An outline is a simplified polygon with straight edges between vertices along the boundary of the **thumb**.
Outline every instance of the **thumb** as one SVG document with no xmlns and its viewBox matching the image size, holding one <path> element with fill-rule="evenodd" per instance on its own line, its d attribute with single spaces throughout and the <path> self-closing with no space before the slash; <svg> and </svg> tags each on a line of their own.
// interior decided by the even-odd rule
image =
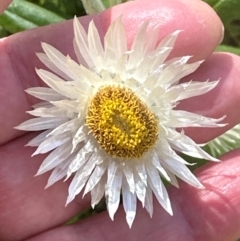
<svg viewBox="0 0 240 241">
<path fill-rule="evenodd" d="M 3 12 L 8 6 L 12 1 L 13 0 L 1 0 L 0 7 L 0 14 L 4 13 Z"/>
</svg>

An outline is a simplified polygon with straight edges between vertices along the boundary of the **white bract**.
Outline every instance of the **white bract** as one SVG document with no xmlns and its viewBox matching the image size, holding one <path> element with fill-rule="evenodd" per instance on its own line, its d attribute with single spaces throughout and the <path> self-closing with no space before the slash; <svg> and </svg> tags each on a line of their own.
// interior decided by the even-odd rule
<svg viewBox="0 0 240 241">
<path fill-rule="evenodd" d="M 197 188 L 203 188 L 203 186 L 187 167 L 188 163 L 178 155 L 176 151 L 198 158 L 202 158 L 213 161 L 219 161 L 202 150 L 192 139 L 185 135 L 183 131 L 179 132 L 175 128 L 196 127 L 217 127 L 223 125 L 217 123 L 224 118 L 213 119 L 175 108 L 179 101 L 195 96 L 201 95 L 213 89 L 219 81 L 178 83 L 181 78 L 193 72 L 198 68 L 202 61 L 188 64 L 189 56 L 180 57 L 166 60 L 174 45 L 180 31 L 176 31 L 166 37 L 158 44 L 159 26 L 153 27 L 146 37 L 148 25 L 145 21 L 139 29 L 130 48 L 127 47 L 126 33 L 121 18 L 111 24 L 102 42 L 93 21 L 89 25 L 87 33 L 76 17 L 74 23 L 74 48 L 78 62 L 64 55 L 52 46 L 45 43 L 41 44 L 45 53 L 38 54 L 39 59 L 51 70 L 36 69 L 37 74 L 49 87 L 34 87 L 27 90 L 29 94 L 43 100 L 27 113 L 36 117 L 21 124 L 16 128 L 27 131 L 44 131 L 27 144 L 38 148 L 33 155 L 50 152 L 43 162 L 38 171 L 37 176 L 51 170 L 47 188 L 64 177 L 74 176 L 69 187 L 68 204 L 83 190 L 83 195 L 91 192 L 91 204 L 93 208 L 105 196 L 109 214 L 112 220 L 119 205 L 121 193 L 127 221 L 130 227 L 135 217 L 138 199 L 152 217 L 153 211 L 153 194 L 165 210 L 172 215 L 171 204 L 165 187 L 162 181 L 162 177 L 178 188 L 177 177 Z"/>
</svg>

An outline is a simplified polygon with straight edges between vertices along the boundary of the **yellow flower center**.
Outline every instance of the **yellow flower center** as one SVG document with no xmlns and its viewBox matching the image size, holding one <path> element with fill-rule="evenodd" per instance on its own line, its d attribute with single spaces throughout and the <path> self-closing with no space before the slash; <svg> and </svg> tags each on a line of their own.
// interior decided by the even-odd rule
<svg viewBox="0 0 240 241">
<path fill-rule="evenodd" d="M 156 117 L 147 107 L 131 90 L 124 87 L 109 86 L 105 86 L 100 88 L 91 101 L 89 105 L 86 123 L 90 130 L 102 149 L 111 156 L 123 158 L 139 158 L 154 145 L 158 137 L 158 121 Z"/>
</svg>

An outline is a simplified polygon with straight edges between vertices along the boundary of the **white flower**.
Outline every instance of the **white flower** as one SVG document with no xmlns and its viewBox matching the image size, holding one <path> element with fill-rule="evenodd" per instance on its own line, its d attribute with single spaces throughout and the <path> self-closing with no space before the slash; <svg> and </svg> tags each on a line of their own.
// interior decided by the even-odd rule
<svg viewBox="0 0 240 241">
<path fill-rule="evenodd" d="M 198 158 L 202 158 L 213 161 L 218 161 L 206 153 L 191 139 L 185 135 L 183 131 L 179 133 L 175 128 L 196 127 L 217 127 L 222 125 L 217 123 L 223 119 L 212 119 L 175 108 L 179 101 L 208 92 L 216 86 L 219 81 L 179 83 L 181 78 L 195 71 L 202 61 L 188 64 L 189 56 L 166 60 L 180 31 L 176 31 L 157 44 L 157 38 L 159 30 L 158 26 L 151 29 L 151 33 L 146 37 L 147 22 L 143 23 L 137 33 L 130 49 L 127 46 L 125 31 L 121 18 L 112 23 L 105 36 L 102 44 L 97 30 L 93 22 L 89 23 L 88 35 L 76 17 L 74 23 L 74 48 L 79 64 L 53 47 L 45 43 L 42 44 L 45 54 L 38 54 L 39 58 L 51 71 L 40 69 L 36 70 L 38 75 L 49 87 L 36 87 L 28 89 L 28 93 L 44 101 L 36 105 L 34 110 L 27 112 L 38 118 L 31 119 L 16 127 L 21 130 L 32 131 L 45 130 L 27 144 L 38 147 L 33 155 L 45 153 L 52 151 L 43 162 L 38 171 L 37 176 L 53 169 L 48 181 L 47 188 L 64 177 L 74 176 L 69 187 L 68 204 L 83 190 L 83 195 L 91 191 L 91 203 L 93 208 L 105 195 L 109 214 L 112 219 L 119 205 L 121 192 L 127 221 L 130 227 L 135 217 L 138 198 L 151 217 L 153 212 L 153 194 L 165 210 L 172 215 L 172 211 L 168 194 L 161 180 L 163 178 L 178 187 L 177 177 L 198 188 L 204 188 L 198 180 L 187 168 L 188 163 L 179 156 L 176 151 Z"/>
</svg>

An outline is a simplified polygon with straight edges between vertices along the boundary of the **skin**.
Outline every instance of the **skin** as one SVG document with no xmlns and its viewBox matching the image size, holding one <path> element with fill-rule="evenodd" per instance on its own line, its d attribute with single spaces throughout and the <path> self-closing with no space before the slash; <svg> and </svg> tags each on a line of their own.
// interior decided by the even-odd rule
<svg viewBox="0 0 240 241">
<path fill-rule="evenodd" d="M 170 186 L 168 190 L 172 204 L 174 216 L 169 216 L 155 200 L 153 219 L 148 216 L 147 212 L 138 205 L 137 215 L 131 230 L 126 225 L 124 210 L 120 207 L 112 223 L 106 211 L 73 225 L 63 226 L 61 225 L 79 211 L 89 206 L 90 202 L 90 197 L 77 196 L 74 201 L 64 208 L 69 182 L 59 182 L 48 189 L 44 190 L 49 173 L 37 177 L 33 177 L 45 156 L 41 155 L 30 158 L 35 148 L 23 147 L 36 134 L 17 131 L 12 128 L 30 117 L 24 112 L 30 110 L 30 106 L 38 101 L 25 94 L 24 90 L 29 87 L 42 85 L 41 81 L 37 76 L 34 67 L 43 67 L 34 52 L 42 52 L 39 42 L 43 41 L 53 45 L 65 54 L 70 54 L 74 59 L 72 44 L 73 33 L 72 28 L 72 21 L 57 24 L 28 31 L 0 40 L 0 71 L 1 75 L 0 84 L 0 158 L 1 165 L 0 172 L 0 240 L 11 241 L 23 240 L 30 241 L 71 241 L 120 240 L 131 241 L 147 239 L 155 241 L 160 240 L 199 241 L 203 240 L 214 241 L 235 241 L 240 235 L 240 194 L 240 181 L 239 172 L 240 150 L 236 150 L 224 155 L 219 163 L 210 163 L 196 171 L 196 175 L 206 188 L 202 190 L 198 190 L 180 181 L 180 190 Z M 137 30 L 142 21 L 149 19 L 152 25 L 161 23 L 159 35 L 159 40 L 176 29 L 184 30 L 177 41 L 172 56 L 193 55 L 192 61 L 207 59 L 195 73 L 182 81 L 193 79 L 199 81 L 214 80 L 221 78 L 218 86 L 208 94 L 190 99 L 181 103 L 180 108 L 209 116 L 218 118 L 227 115 L 224 122 L 229 124 L 225 128 L 207 129 L 196 129 L 190 128 L 186 131 L 192 138 L 201 143 L 208 141 L 240 122 L 239 103 L 240 99 L 239 76 L 240 58 L 234 55 L 221 53 L 211 54 L 222 39 L 222 24 L 217 15 L 204 3 L 198 0 L 140 0 L 117 6 L 98 15 L 79 18 L 85 27 L 93 17 L 102 37 L 111 22 L 119 16 L 123 14 L 123 20 L 127 31 L 128 39 L 130 45 Z M 7 1 L 1 1 L 2 7 L 7 5 Z"/>
<path fill-rule="evenodd" d="M 0 14 L 3 13 L 3 12 L 12 1 L 13 0 L 3 0 L 2 2 L 1 0 L 0 9 Z"/>
</svg>

